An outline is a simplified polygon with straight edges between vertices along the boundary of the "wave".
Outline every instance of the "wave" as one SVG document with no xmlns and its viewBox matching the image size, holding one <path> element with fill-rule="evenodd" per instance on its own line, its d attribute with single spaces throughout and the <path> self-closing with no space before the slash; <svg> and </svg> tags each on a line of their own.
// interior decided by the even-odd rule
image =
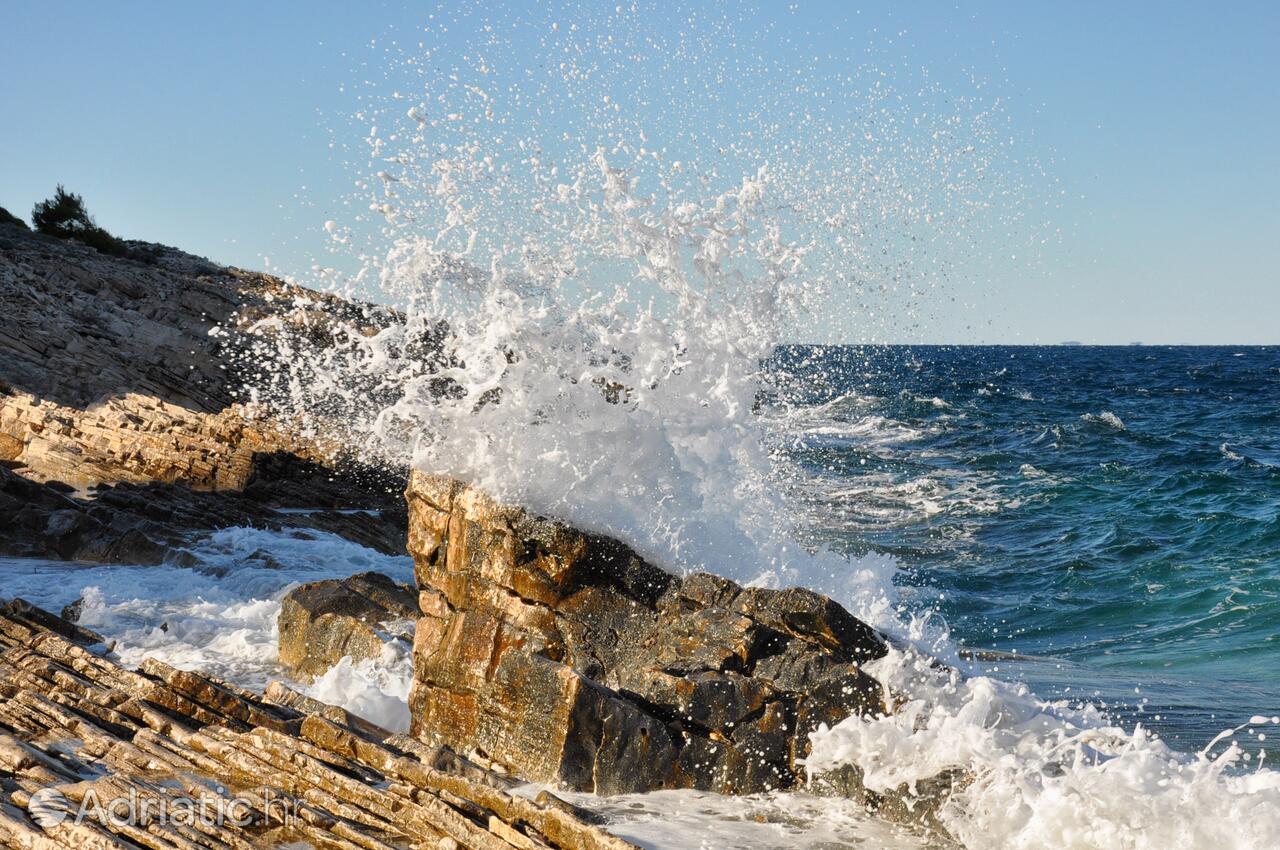
<svg viewBox="0 0 1280 850">
<path fill-rule="evenodd" d="M 1280 831 L 1280 772 L 1264 767 L 1265 752 L 1255 760 L 1233 740 L 1240 733 L 1266 740 L 1265 727 L 1277 725 L 1279 717 L 1256 716 L 1192 755 L 1175 752 L 1140 726 L 1128 731 L 1110 725 L 1092 705 L 1076 711 L 1066 704 L 1041 702 L 1024 687 L 981 676 L 963 678 L 912 652 L 896 650 L 868 670 L 910 698 L 895 714 L 873 720 L 851 719 L 816 734 L 807 768 L 816 775 L 850 763 L 862 769 L 866 787 L 883 793 L 910 786 L 949 770 L 962 769 L 971 780 L 945 800 L 937 816 L 965 847 L 1162 850 L 1174 846 L 1254 850 L 1274 846 Z"/>
<path fill-rule="evenodd" d="M 856 614 L 914 649 L 893 653 L 874 670 L 906 702 L 894 716 L 849 719 L 816 737 L 811 772 L 857 764 L 871 788 L 891 788 L 959 766 L 972 778 L 940 814 L 954 836 L 971 848 L 1008 847 L 1280 847 L 1279 774 L 1265 768 L 1232 774 L 1238 753 L 1180 758 L 1144 732 L 1110 728 L 1096 711 L 1047 706 L 1018 686 L 936 667 L 960 662 L 943 624 L 899 600 L 893 562 L 883 557 L 848 558 L 797 544 L 802 522 L 782 494 L 804 473 L 770 445 L 769 418 L 757 412 L 771 382 L 762 365 L 785 337 L 812 329 L 832 303 L 855 302 L 908 277 L 910 291 L 947 272 L 933 257 L 959 245 L 980 244 L 992 220 L 1005 225 L 997 198 L 1014 198 L 999 170 L 1011 166 L 990 105 L 924 85 L 914 97 L 883 74 L 827 73 L 808 64 L 781 68 L 788 78 L 829 92 L 830 109 L 819 115 L 797 114 L 785 89 L 724 68 L 714 48 L 724 43 L 724 20 L 701 30 L 697 13 L 682 23 L 678 50 L 631 8 L 583 8 L 573 29 L 535 25 L 505 36 L 484 25 L 475 51 L 409 57 L 386 74 L 404 78 L 392 93 L 362 92 L 359 141 L 368 151 L 354 221 L 325 223 L 336 250 L 353 251 L 362 269 L 345 286 L 395 308 L 354 318 L 324 353 L 305 361 L 275 327 L 262 327 L 256 400 L 373 456 L 468 480 L 509 501 L 624 539 L 651 560 L 677 571 L 708 570 L 760 585 L 805 584 L 840 599 Z M 514 40 L 527 30 L 575 60 L 532 74 L 501 59 L 524 55 Z M 834 423 L 806 438 L 911 436 L 902 422 Z M 644 71 L 666 113 L 660 121 L 623 103 Z M 467 7 L 425 30 L 428 43 L 445 25 L 471 32 L 476 10 Z M 751 119 L 735 124 L 707 105 L 723 97 Z M 1120 432 L 1125 424 L 1105 410 L 1083 421 Z M 909 407 L 945 410 L 934 401 L 903 397 Z"/>
<path fill-rule="evenodd" d="M 1081 420 L 1089 424 L 1100 426 L 1117 431 L 1123 431 L 1127 430 L 1124 422 L 1113 412 L 1105 410 L 1097 414 L 1086 413 L 1081 416 Z"/>
</svg>

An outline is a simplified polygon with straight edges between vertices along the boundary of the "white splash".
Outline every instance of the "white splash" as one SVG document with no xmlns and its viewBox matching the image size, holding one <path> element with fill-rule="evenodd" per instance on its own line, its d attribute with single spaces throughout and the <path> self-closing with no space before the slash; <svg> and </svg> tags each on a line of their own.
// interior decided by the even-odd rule
<svg viewBox="0 0 1280 850">
<path fill-rule="evenodd" d="M 914 327 L 919 294 L 935 290 L 974 244 L 982 254 L 1017 224 L 1020 156 L 1008 153 L 1008 127 L 986 103 L 925 85 L 918 97 L 894 88 L 890 75 L 842 67 L 834 72 L 793 53 L 757 67 L 722 55 L 732 22 L 616 8 L 614 13 L 583 7 L 570 28 L 539 21 L 499 32 L 465 5 L 424 29 L 421 53 L 389 48 L 393 96 L 362 87 L 355 119 L 359 147 L 338 146 L 360 165 L 352 219 L 324 223 L 335 250 L 356 261 L 345 291 L 380 302 L 332 331 L 333 344 L 310 356 L 276 325 L 262 327 L 255 398 L 367 454 L 474 481 L 502 498 L 624 539 L 653 561 L 678 570 L 707 569 L 745 581 L 806 584 L 838 597 L 861 618 L 948 662 L 957 660 L 943 628 L 899 608 L 889 559 L 848 560 L 799 547 L 781 491 L 792 473 L 768 447 L 767 421 L 754 411 L 769 382 L 760 363 L 784 337 L 802 338 L 830 322 L 885 321 L 862 302 L 907 304 L 889 327 Z M 895 716 L 872 720 L 852 718 L 817 737 L 811 771 L 856 763 L 874 788 L 892 788 L 955 767 L 970 769 L 975 780 L 947 803 L 943 821 L 967 847 L 1280 847 L 1275 772 L 1229 773 L 1231 757 L 1180 758 L 1143 733 L 1109 729 L 1096 714 L 1046 707 L 1016 685 L 939 673 L 914 651 L 892 653 L 874 671 L 911 701 Z M 823 110 L 796 110 L 794 94 L 801 89 L 826 93 Z M 502 63 L 532 51 L 557 59 L 532 68 Z M 475 37 L 466 50 L 443 34 L 452 27 Z M 1119 419 L 1106 412 L 1093 421 L 1122 430 Z M 904 297 L 875 302 L 881 289 Z"/>
<path fill-rule="evenodd" d="M 896 714 L 871 720 L 852 718 L 815 734 L 808 769 L 814 775 L 848 763 L 860 767 L 867 787 L 882 792 L 911 786 L 951 769 L 962 770 L 973 780 L 946 800 L 938 815 L 953 836 L 969 848 L 1061 848 L 1065 850 L 1160 850 L 1171 847 L 1210 850 L 1262 850 L 1280 845 L 1280 772 L 1263 767 L 1231 740 L 1236 734 L 1275 724 L 1280 718 L 1257 716 L 1195 754 L 1176 753 L 1141 727 L 1128 731 L 1108 725 L 1096 710 L 1042 702 L 1024 687 L 981 676 L 967 678 L 937 668 L 917 653 L 896 650 L 867 669 L 909 700 Z"/>
</svg>

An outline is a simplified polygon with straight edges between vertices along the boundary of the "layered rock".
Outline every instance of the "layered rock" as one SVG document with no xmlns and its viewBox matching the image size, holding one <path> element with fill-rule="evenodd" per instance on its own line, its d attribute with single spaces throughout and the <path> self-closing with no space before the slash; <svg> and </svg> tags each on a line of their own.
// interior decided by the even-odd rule
<svg viewBox="0 0 1280 850">
<path fill-rule="evenodd" d="M 413 735 L 425 742 L 448 745 L 501 765 L 526 778 L 606 794 L 682 786 L 735 794 L 791 787 L 798 783 L 810 731 L 853 714 L 885 711 L 884 689 L 859 666 L 887 652 L 883 638 L 828 598 L 809 591 L 747 588 L 704 573 L 680 579 L 650 564 L 615 539 L 592 535 L 496 502 L 481 493 L 445 478 L 414 473 L 409 486 L 409 549 L 414 558 L 421 613 L 414 642 L 414 682 L 410 697 Z"/>
<path fill-rule="evenodd" d="M 415 591 L 379 573 L 368 572 L 341 579 L 333 579 L 303 584 L 293 589 L 283 598 L 278 621 L 280 663 L 293 674 L 304 679 L 321 675 L 345 657 L 356 661 L 379 658 L 390 641 L 412 642 L 414 620 L 418 614 Z"/>
<path fill-rule="evenodd" d="M 0 606 L 0 845 L 37 850 L 61 848 L 131 848 L 203 850 L 299 845 L 338 850 L 403 848 L 474 848 L 478 850 L 629 850 L 630 845 L 584 820 L 579 810 L 545 792 L 535 801 L 509 795 L 508 781 L 446 751 L 392 734 L 275 684 L 265 697 L 149 659 L 138 670 L 127 670 L 85 647 L 95 637 L 67 624 L 57 629 L 57 617 L 21 603 Z"/>
<path fill-rule="evenodd" d="M 312 292 L 269 276 L 226 268 L 163 246 L 132 245 L 147 262 L 103 255 L 91 248 L 0 222 L 0 429 L 0 554 L 146 564 L 172 559 L 193 533 L 234 525 L 276 528 L 287 525 L 327 530 L 388 553 L 403 553 L 403 472 L 369 466 L 266 415 L 261 407 L 240 402 L 246 371 L 261 365 L 252 354 L 262 337 L 248 329 L 263 321 L 300 351 L 327 345 L 334 333 L 373 333 L 389 314 L 383 309 Z M 374 509 L 360 518 L 342 512 L 354 508 Z M 310 509 L 286 519 L 279 509 Z"/>
<path fill-rule="evenodd" d="M 401 505 L 382 503 L 376 512 L 320 509 L 282 514 L 301 485 L 295 480 L 285 480 L 279 487 L 257 480 L 241 492 L 199 492 L 180 484 L 135 484 L 97 485 L 87 497 L 76 495 L 70 488 L 56 483 L 38 483 L 0 466 L 0 555 L 132 564 L 184 563 L 185 549 L 194 533 L 232 526 L 249 526 L 268 529 L 307 528 L 330 532 L 390 555 L 404 552 L 404 514 Z M 305 498 L 323 501 L 324 487 L 304 488 Z"/>
<path fill-rule="evenodd" d="M 267 275 L 226 268 L 164 246 L 146 246 L 149 262 L 107 256 L 87 247 L 0 222 L 0 371 L 0 460 L 35 481 L 60 481 L 82 489 L 98 483 L 180 482 L 202 490 L 240 490 L 255 477 L 254 457 L 284 451 L 327 463 L 333 448 L 299 437 L 240 398 L 247 370 L 260 365 L 246 355 L 255 340 L 241 331 L 267 319 L 301 346 L 325 344 L 326 330 L 336 323 L 373 333 L 388 316 L 387 310 L 312 292 Z"/>
</svg>

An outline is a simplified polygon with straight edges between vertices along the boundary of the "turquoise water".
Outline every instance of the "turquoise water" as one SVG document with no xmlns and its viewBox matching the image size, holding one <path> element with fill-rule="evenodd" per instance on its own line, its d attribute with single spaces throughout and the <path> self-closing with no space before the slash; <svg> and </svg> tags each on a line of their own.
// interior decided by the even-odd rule
<svg viewBox="0 0 1280 850">
<path fill-rule="evenodd" d="M 802 469 L 795 498 L 805 507 L 813 540 L 852 553 L 886 551 L 900 560 L 904 593 L 914 606 L 935 608 L 961 645 L 1027 657 L 988 662 L 1002 677 L 1026 680 L 1044 697 L 1091 700 L 1124 721 L 1140 721 L 1183 749 L 1200 746 L 1221 729 L 1256 714 L 1280 712 L 1280 347 L 988 347 L 790 348 L 775 358 L 774 408 L 791 407 L 782 448 Z"/>
</svg>

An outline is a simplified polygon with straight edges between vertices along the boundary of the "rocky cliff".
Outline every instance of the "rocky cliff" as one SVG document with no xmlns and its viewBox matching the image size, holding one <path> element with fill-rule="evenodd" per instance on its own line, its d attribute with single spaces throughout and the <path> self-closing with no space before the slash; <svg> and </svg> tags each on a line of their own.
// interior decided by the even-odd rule
<svg viewBox="0 0 1280 850">
<path fill-rule="evenodd" d="M 308 444 L 243 403 L 245 373 L 258 365 L 244 356 L 251 341 L 243 331 L 259 320 L 273 318 L 304 344 L 322 345 L 331 317 L 375 330 L 383 310 L 304 289 L 265 274 L 226 268 L 170 248 L 149 245 L 148 262 L 107 256 L 85 246 L 0 223 L 0 436 L 0 459 L 35 481 L 58 480 L 78 488 L 104 482 L 181 482 L 197 489 L 241 489 L 254 477 L 254 454 L 285 451 L 326 460 L 325 446 Z"/>
<path fill-rule="evenodd" d="M 267 275 L 222 267 L 174 249 L 151 245 L 134 253 L 146 261 L 106 256 L 88 247 L 0 222 L 0 430 L 0 463 L 9 470 L 0 481 L 0 553 L 149 563 L 163 558 L 166 548 L 186 532 L 235 524 L 270 525 L 280 522 L 274 508 L 381 507 L 381 520 L 358 524 L 334 514 L 294 522 L 322 527 L 383 548 L 400 549 L 404 525 L 400 507 L 401 473 L 368 466 L 316 440 L 303 438 L 263 407 L 244 403 L 245 378 L 260 365 L 252 355 L 254 322 L 269 320 L 299 346 L 324 345 L 335 321 L 375 332 L 387 311 L 304 289 Z"/>
</svg>

